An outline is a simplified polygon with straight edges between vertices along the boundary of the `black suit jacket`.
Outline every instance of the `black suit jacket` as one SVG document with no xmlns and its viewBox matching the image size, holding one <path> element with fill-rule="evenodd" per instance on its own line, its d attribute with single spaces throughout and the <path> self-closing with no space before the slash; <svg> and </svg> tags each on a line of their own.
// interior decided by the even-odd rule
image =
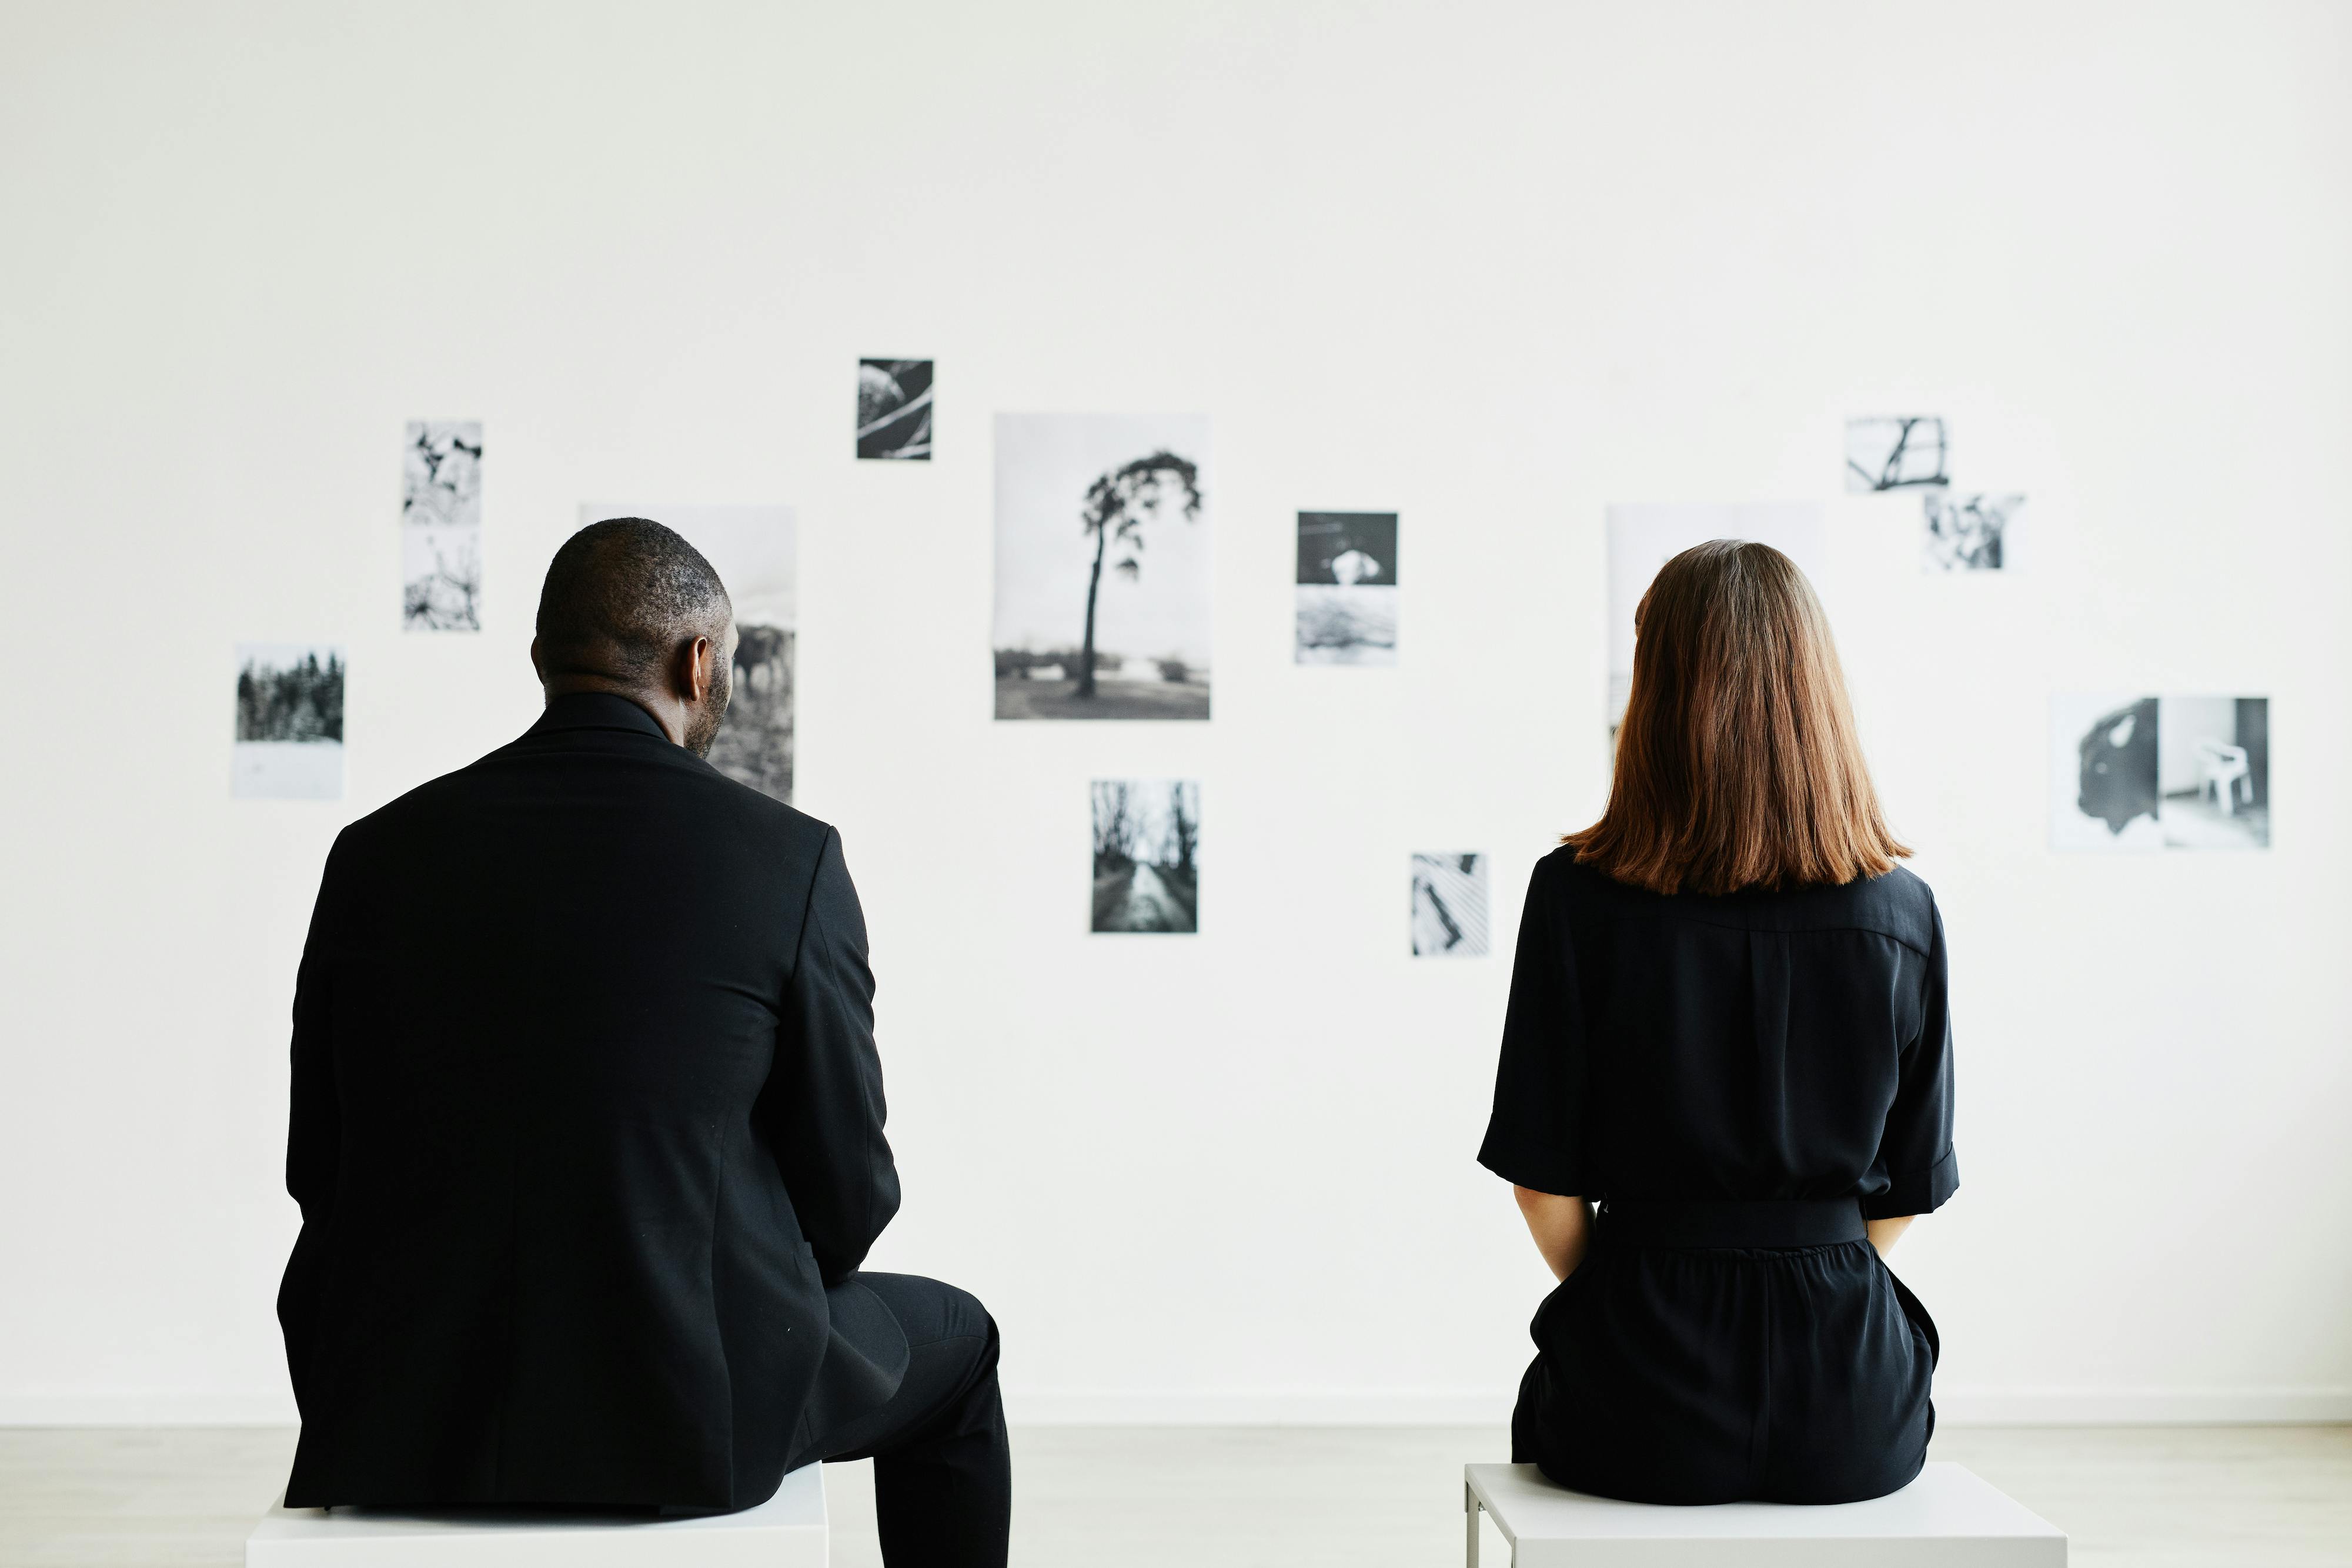
<svg viewBox="0 0 2352 1568">
<path fill-rule="evenodd" d="M 289 1186 L 304 1216 L 278 1303 L 303 1427 L 286 1500 L 290 1506 L 511 1502 L 740 1509 L 772 1496 L 795 1443 L 893 1392 L 908 1361 L 905 1336 L 854 1273 L 896 1207 L 862 913 L 832 829 L 728 779 L 665 737 L 649 715 L 620 697 L 561 697 L 522 738 L 347 827 L 331 852 L 300 970 L 294 1019 Z"/>
</svg>

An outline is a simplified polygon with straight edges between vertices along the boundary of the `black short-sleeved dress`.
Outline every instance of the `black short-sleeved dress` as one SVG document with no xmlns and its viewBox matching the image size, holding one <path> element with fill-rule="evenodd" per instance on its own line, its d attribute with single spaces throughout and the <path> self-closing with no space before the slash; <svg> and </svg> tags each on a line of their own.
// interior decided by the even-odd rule
<svg viewBox="0 0 2352 1568">
<path fill-rule="evenodd" d="M 1932 1320 L 1864 1239 L 1863 1219 L 1932 1211 L 1957 1188 L 1944 933 L 1931 891 L 1906 870 L 1840 886 L 1712 896 L 1651 894 L 1579 865 L 1564 848 L 1535 867 L 1518 945 L 1491 1123 L 1479 1158 L 1493 1172 L 1524 1187 L 1601 1201 L 1592 1247 L 1583 1263 L 1541 1303 L 1531 1328 L 1539 1354 L 1524 1378 L 1514 1419 L 1514 1456 L 1571 1488 L 1643 1501 L 1700 1503 L 1745 1499 L 1826 1503 L 1885 1495 L 1917 1474 L 1934 1423 L 1928 1386 L 1938 1344 Z"/>
</svg>

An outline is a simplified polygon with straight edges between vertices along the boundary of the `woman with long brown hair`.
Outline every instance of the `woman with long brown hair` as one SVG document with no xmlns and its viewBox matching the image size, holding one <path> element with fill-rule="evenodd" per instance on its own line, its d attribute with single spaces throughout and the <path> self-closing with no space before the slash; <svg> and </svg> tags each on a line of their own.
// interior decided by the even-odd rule
<svg viewBox="0 0 2352 1568">
<path fill-rule="evenodd" d="M 1912 1218 L 1938 1207 L 1957 1187 L 1944 934 L 1935 900 L 1885 824 L 1860 749 L 1829 627 L 1807 581 L 1788 557 L 1761 544 L 1718 540 L 1682 552 L 1662 570 L 1641 602 L 1633 681 L 1606 812 L 1536 866 L 1521 926 L 1494 1105 L 1480 1162 L 1507 1180 L 1559 1286 L 1539 1307 L 1513 1427 L 1514 1458 L 1575 1489 L 1659 1503 L 1854 1500 L 1896 1490 L 1918 1472 L 1934 1423 L 1928 1386 L 1938 1347 L 1932 1320 L 1881 1259 Z"/>
</svg>

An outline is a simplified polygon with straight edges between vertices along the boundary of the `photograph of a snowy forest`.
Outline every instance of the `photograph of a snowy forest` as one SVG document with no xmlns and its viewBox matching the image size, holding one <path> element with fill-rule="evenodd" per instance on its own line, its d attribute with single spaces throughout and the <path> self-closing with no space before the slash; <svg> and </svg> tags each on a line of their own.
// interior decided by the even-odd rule
<svg viewBox="0 0 2352 1568">
<path fill-rule="evenodd" d="M 793 797 L 795 751 L 794 659 L 796 649 L 796 518 L 793 507 L 774 505 L 628 507 L 592 502 L 580 507 L 580 525 L 616 517 L 646 517 L 676 530 L 705 556 L 729 593 L 739 639 L 730 671 L 731 692 L 725 715 L 708 760 L 722 773 L 787 804 Z"/>
<path fill-rule="evenodd" d="M 861 359 L 858 377 L 856 451 L 859 459 L 929 461 L 931 455 L 933 361 L 927 360 Z"/>
<path fill-rule="evenodd" d="M 1414 956 L 1484 956 L 1488 951 L 1487 856 L 1475 852 L 1415 853 L 1412 856 L 1411 947 Z"/>
<path fill-rule="evenodd" d="M 345 666 L 342 650 L 329 644 L 238 644 L 231 795 L 237 798 L 333 799 L 341 796 Z"/>
<path fill-rule="evenodd" d="M 1093 879 L 1091 930 L 1097 933 L 1197 933 L 1199 784 L 1189 780 L 1115 780 L 1092 783 Z"/>
<path fill-rule="evenodd" d="M 1297 550 L 1295 661 L 1299 664 L 1394 664 L 1397 658 L 1399 576 L 1397 568 L 1398 518 L 1394 513 L 1300 512 L 1297 518 Z"/>
<path fill-rule="evenodd" d="M 995 422 L 994 715 L 999 719 L 1207 719 L 1210 716 L 1210 528 L 1205 484 L 1209 429 L 1206 416 L 999 414 Z"/>
</svg>

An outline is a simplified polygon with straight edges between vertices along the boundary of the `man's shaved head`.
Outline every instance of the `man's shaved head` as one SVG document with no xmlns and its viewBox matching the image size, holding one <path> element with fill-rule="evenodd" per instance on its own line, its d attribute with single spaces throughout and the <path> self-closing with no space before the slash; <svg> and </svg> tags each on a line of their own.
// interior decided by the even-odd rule
<svg viewBox="0 0 2352 1568">
<path fill-rule="evenodd" d="M 599 521 L 579 530 L 556 552 L 545 579 L 536 626 L 543 677 L 586 675 L 635 685 L 655 683 L 680 645 L 702 635 L 723 648 L 732 603 L 718 575 L 702 554 L 677 532 L 649 518 L 627 517 Z"/>
</svg>

